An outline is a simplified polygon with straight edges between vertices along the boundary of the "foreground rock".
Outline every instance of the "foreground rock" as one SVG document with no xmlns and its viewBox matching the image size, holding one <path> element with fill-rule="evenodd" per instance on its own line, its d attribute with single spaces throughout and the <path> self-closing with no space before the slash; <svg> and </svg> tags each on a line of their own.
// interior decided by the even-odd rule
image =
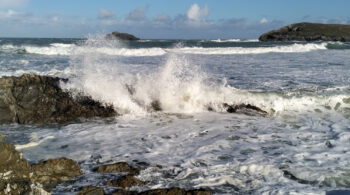
<svg viewBox="0 0 350 195">
<path fill-rule="evenodd" d="M 103 189 L 98 187 L 90 186 L 86 186 L 81 188 L 81 192 L 80 192 L 75 195 L 104 195 L 105 193 Z"/>
<path fill-rule="evenodd" d="M 247 104 L 234 105 L 230 105 L 225 103 L 223 106 L 229 114 L 230 113 L 240 113 L 253 116 L 256 115 L 264 116 L 268 114 L 267 112 L 261 109 L 260 108 L 253 105 Z"/>
<path fill-rule="evenodd" d="M 138 38 L 133 35 L 126 33 L 122 33 L 115 31 L 116 32 L 112 32 L 112 33 L 107 35 L 106 38 L 109 39 L 114 39 L 112 38 L 116 39 L 125 40 L 131 41 L 140 40 L 140 38 Z"/>
<path fill-rule="evenodd" d="M 116 180 L 112 180 L 107 182 L 107 185 L 110 186 L 125 188 L 130 188 L 128 187 L 144 185 L 148 182 L 146 182 L 142 181 L 138 179 L 131 175 L 126 175 L 121 177 Z"/>
<path fill-rule="evenodd" d="M 37 163 L 32 165 L 32 172 L 33 170 L 32 179 L 34 181 L 40 183 L 44 185 L 45 189 L 49 190 L 49 191 L 59 183 L 66 181 L 67 181 L 82 174 L 82 172 L 78 164 L 74 161 L 70 159 L 64 158 L 61 158 L 57 159 L 51 159 Z"/>
<path fill-rule="evenodd" d="M 52 160 L 44 161 L 37 164 L 31 166 L 26 159 L 23 158 L 21 153 L 15 150 L 15 148 L 12 144 L 0 142 L 0 194 L 18 195 L 27 194 L 44 195 L 51 194 L 47 192 L 59 182 L 70 180 L 76 176 L 81 174 L 81 171 L 77 163 L 72 160 L 64 158 Z"/>
<path fill-rule="evenodd" d="M 5 123 L 33 124 L 56 123 L 64 123 L 82 118 L 101 117 L 108 117 L 116 115 L 116 113 L 112 107 L 105 106 L 98 102 L 86 96 L 78 97 L 74 99 L 68 92 L 64 92 L 59 86 L 59 82 L 66 80 L 55 77 L 42 76 L 30 74 L 25 74 L 19 77 L 4 77 L 0 78 L 0 124 Z"/>
<path fill-rule="evenodd" d="M 139 174 L 140 170 L 132 166 L 125 162 L 117 162 L 117 163 L 102 165 L 96 168 L 94 171 L 99 172 L 105 173 L 120 172 L 126 172 L 132 175 L 136 175 Z"/>
<path fill-rule="evenodd" d="M 210 195 L 213 193 L 209 190 L 202 189 L 190 190 L 186 190 L 179 188 L 174 187 L 172 188 L 164 189 L 160 189 L 150 190 L 142 192 L 138 192 L 122 190 L 118 190 L 112 194 L 115 195 Z"/>
<path fill-rule="evenodd" d="M 350 41 L 350 25 L 334 24 L 328 24 L 306 23 L 296 23 L 283 27 L 278 30 L 274 30 L 266 33 L 260 36 L 259 39 L 261 41 L 339 41 L 346 42 Z"/>
</svg>

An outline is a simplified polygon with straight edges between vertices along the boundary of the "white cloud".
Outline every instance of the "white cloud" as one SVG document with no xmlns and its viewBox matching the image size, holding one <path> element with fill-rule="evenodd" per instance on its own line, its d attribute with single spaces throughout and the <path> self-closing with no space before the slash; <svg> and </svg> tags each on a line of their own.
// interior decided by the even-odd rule
<svg viewBox="0 0 350 195">
<path fill-rule="evenodd" d="M 19 7 L 23 6 L 27 4 L 28 0 L 0 0 L 0 8 L 12 8 Z"/>
<path fill-rule="evenodd" d="M 264 24 L 268 22 L 268 21 L 264 16 L 260 21 L 261 24 Z"/>
<path fill-rule="evenodd" d="M 113 11 L 109 11 L 104 9 L 100 9 L 98 13 L 98 19 L 103 23 L 101 24 L 108 25 L 112 25 L 116 23 L 116 19 L 115 12 Z"/>
<path fill-rule="evenodd" d="M 113 19 L 115 18 L 115 12 L 113 11 L 109 11 L 104 9 L 100 9 L 98 15 L 98 19 L 102 20 Z"/>
<path fill-rule="evenodd" d="M 146 19 L 146 9 L 148 8 L 140 7 L 138 8 L 137 8 L 133 10 L 127 14 L 126 19 L 130 21 L 141 21 Z"/>
<path fill-rule="evenodd" d="M 188 19 L 196 21 L 200 21 L 205 20 L 205 19 L 209 12 L 208 6 L 205 6 L 205 7 L 201 9 L 198 4 L 194 4 L 188 9 L 187 14 Z"/>
</svg>

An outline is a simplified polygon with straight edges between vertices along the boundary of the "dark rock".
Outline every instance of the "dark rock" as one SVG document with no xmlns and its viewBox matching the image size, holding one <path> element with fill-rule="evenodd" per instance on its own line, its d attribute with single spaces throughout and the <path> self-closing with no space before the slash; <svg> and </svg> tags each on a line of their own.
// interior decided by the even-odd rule
<svg viewBox="0 0 350 195">
<path fill-rule="evenodd" d="M 250 104 L 231 105 L 230 105 L 224 102 L 223 106 L 229 114 L 230 113 L 241 113 L 249 115 L 267 115 L 268 113 L 260 108 Z"/>
<path fill-rule="evenodd" d="M 64 92 L 59 86 L 59 81 L 66 81 L 66 80 L 55 77 L 42 76 L 30 74 L 25 74 L 19 77 L 4 77 L 0 78 L 0 123 L 18 123 L 23 124 L 34 123 L 38 124 L 49 123 L 63 123 L 76 120 L 82 117 L 86 118 L 97 117 L 109 117 L 117 114 L 111 106 L 105 106 L 100 103 L 95 101 L 88 97 L 84 96 L 73 98 L 71 96 L 68 92 Z"/>
<path fill-rule="evenodd" d="M 137 40 L 141 40 L 133 35 L 126 33 L 122 33 L 115 31 L 116 32 L 112 32 L 111 34 L 106 35 L 107 40 L 108 39 L 112 39 L 114 38 L 122 40 L 130 40 L 128 41 L 134 40 L 132 41 Z"/>
<path fill-rule="evenodd" d="M 102 165 L 96 168 L 94 171 L 99 172 L 107 173 L 116 172 L 128 172 L 130 174 L 134 175 L 139 174 L 140 170 L 136 168 L 131 166 L 125 162 L 116 162 L 118 163 Z"/>
<path fill-rule="evenodd" d="M 328 148 L 333 148 L 334 147 L 332 143 L 328 140 L 327 140 L 325 144 Z"/>
<path fill-rule="evenodd" d="M 172 187 L 174 188 L 162 189 L 158 189 L 146 191 L 140 193 L 138 194 L 145 195 L 211 195 L 212 193 L 210 190 L 200 189 L 186 191 L 186 190 L 180 188 Z"/>
<path fill-rule="evenodd" d="M 103 189 L 98 187 L 92 186 L 85 186 L 81 188 L 81 192 L 80 192 L 75 195 L 104 195 L 105 193 Z"/>
<path fill-rule="evenodd" d="M 116 190 L 113 194 L 114 195 L 211 195 L 212 193 L 210 190 L 202 189 L 187 190 L 187 191 L 183 189 L 175 187 L 171 188 L 165 189 L 158 189 L 150 190 L 142 192 L 128 191 L 121 189 Z"/>
<path fill-rule="evenodd" d="M 46 189 L 50 189 L 55 186 L 59 183 L 61 182 L 70 180 L 75 177 L 79 176 L 83 173 L 82 172 L 78 164 L 73 160 L 65 158 L 61 158 L 57 159 L 51 159 L 37 163 L 32 165 L 32 172 L 33 170 L 32 180 L 33 180 L 44 185 Z"/>
<path fill-rule="evenodd" d="M 120 187 L 124 188 L 128 188 L 134 186 L 138 186 L 146 184 L 147 182 L 142 181 L 138 179 L 131 175 L 126 175 L 121 177 L 116 180 L 112 180 L 107 182 L 107 185 L 110 186 Z"/>
<path fill-rule="evenodd" d="M 283 27 L 278 30 L 273 30 L 262 35 L 259 38 L 260 41 L 333 41 L 350 42 L 350 25 L 334 24 L 329 24 L 307 23 L 296 23 Z"/>
<path fill-rule="evenodd" d="M 36 183 L 31 180 L 32 173 L 31 172 L 31 167 L 26 159 L 22 158 L 22 154 L 15 150 L 15 148 L 12 144 L 0 142 L 0 194 L 6 194 L 17 195 L 28 194 L 43 195 L 48 193 L 41 188 L 41 185 Z"/>
</svg>

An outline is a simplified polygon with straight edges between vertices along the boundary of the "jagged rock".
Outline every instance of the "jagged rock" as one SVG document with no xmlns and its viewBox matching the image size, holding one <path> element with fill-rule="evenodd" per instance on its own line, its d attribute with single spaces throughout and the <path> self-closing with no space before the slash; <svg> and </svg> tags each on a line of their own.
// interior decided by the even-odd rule
<svg viewBox="0 0 350 195">
<path fill-rule="evenodd" d="M 132 166 L 125 162 L 116 162 L 118 163 L 102 165 L 94 169 L 96 170 L 93 171 L 100 172 L 108 173 L 113 172 L 128 172 L 130 174 L 134 175 L 139 174 L 140 170 Z"/>
<path fill-rule="evenodd" d="M 80 192 L 75 195 L 104 195 L 105 193 L 103 189 L 104 188 L 101 188 L 93 186 L 85 186 L 81 188 L 81 192 Z"/>
<path fill-rule="evenodd" d="M 35 181 L 44 185 L 46 189 L 50 189 L 59 183 L 65 181 L 69 180 L 82 174 L 82 172 L 78 164 L 73 160 L 65 158 L 60 158 L 58 159 L 51 159 L 37 163 L 32 165 L 32 169 L 33 173 L 32 178 Z"/>
<path fill-rule="evenodd" d="M 278 30 L 273 30 L 262 35 L 259 38 L 260 41 L 321 41 L 319 40 L 326 41 L 339 41 L 346 42 L 350 41 L 350 25 L 334 24 L 328 24 L 306 23 L 296 23 L 283 27 Z"/>
<path fill-rule="evenodd" d="M 32 174 L 31 171 L 31 167 L 26 159 L 23 158 L 21 153 L 18 152 L 13 145 L 8 143 L 0 142 L 0 194 L 19 195 L 25 194 L 45 195 L 50 194 L 42 189 L 41 185 L 32 181 L 31 178 Z"/>
<path fill-rule="evenodd" d="M 241 113 L 249 115 L 267 115 L 268 113 L 260 108 L 253 105 L 248 104 L 232 105 L 231 105 L 224 103 L 223 106 L 229 114 L 230 113 Z"/>
<path fill-rule="evenodd" d="M 133 35 L 126 33 L 122 33 L 115 31 L 116 32 L 112 32 L 111 34 L 106 35 L 107 40 L 108 39 L 111 39 L 116 38 L 122 40 L 141 40 Z"/>
<path fill-rule="evenodd" d="M 114 195 L 211 195 L 212 193 L 210 190 L 202 189 L 187 190 L 187 191 L 183 189 L 175 187 L 171 188 L 163 189 L 158 189 L 150 190 L 142 192 L 128 191 L 121 189 L 116 190 L 113 194 Z"/>
<path fill-rule="evenodd" d="M 139 194 L 144 195 L 211 195 L 212 193 L 211 191 L 203 189 L 189 190 L 187 191 L 183 189 L 174 187 L 173 188 L 163 189 L 159 189 L 151 190 L 139 193 Z"/>
<path fill-rule="evenodd" d="M 68 81 L 66 80 L 55 77 L 42 76 L 30 74 L 25 74 L 19 77 L 4 77 L 0 78 L 0 123 L 18 123 L 23 124 L 34 123 L 38 124 L 49 123 L 63 123 L 76 120 L 82 117 L 86 118 L 97 117 L 109 117 L 117 114 L 111 106 L 105 106 L 98 102 L 91 99 L 91 98 L 84 96 L 73 98 L 71 96 L 68 92 L 64 92 L 59 86 L 59 81 Z"/>
<path fill-rule="evenodd" d="M 121 177 L 116 180 L 112 180 L 107 182 L 108 187 L 109 186 L 112 186 L 126 188 L 134 186 L 138 186 L 146 184 L 147 182 L 142 181 L 138 179 L 131 175 L 126 175 Z"/>
</svg>

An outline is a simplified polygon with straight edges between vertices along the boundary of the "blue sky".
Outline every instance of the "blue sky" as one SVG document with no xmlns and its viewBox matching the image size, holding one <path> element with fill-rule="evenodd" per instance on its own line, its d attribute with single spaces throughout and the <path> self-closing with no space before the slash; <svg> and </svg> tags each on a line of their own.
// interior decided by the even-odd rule
<svg viewBox="0 0 350 195">
<path fill-rule="evenodd" d="M 117 30 L 123 32 L 128 32 L 142 38 L 179 39 L 256 38 L 263 32 L 289 24 L 304 21 L 309 22 L 350 24 L 350 0 L 344 0 L 268 0 L 147 0 L 29 0 L 0 0 L 0 37 L 84 37 L 90 34 L 106 33 Z"/>
</svg>

